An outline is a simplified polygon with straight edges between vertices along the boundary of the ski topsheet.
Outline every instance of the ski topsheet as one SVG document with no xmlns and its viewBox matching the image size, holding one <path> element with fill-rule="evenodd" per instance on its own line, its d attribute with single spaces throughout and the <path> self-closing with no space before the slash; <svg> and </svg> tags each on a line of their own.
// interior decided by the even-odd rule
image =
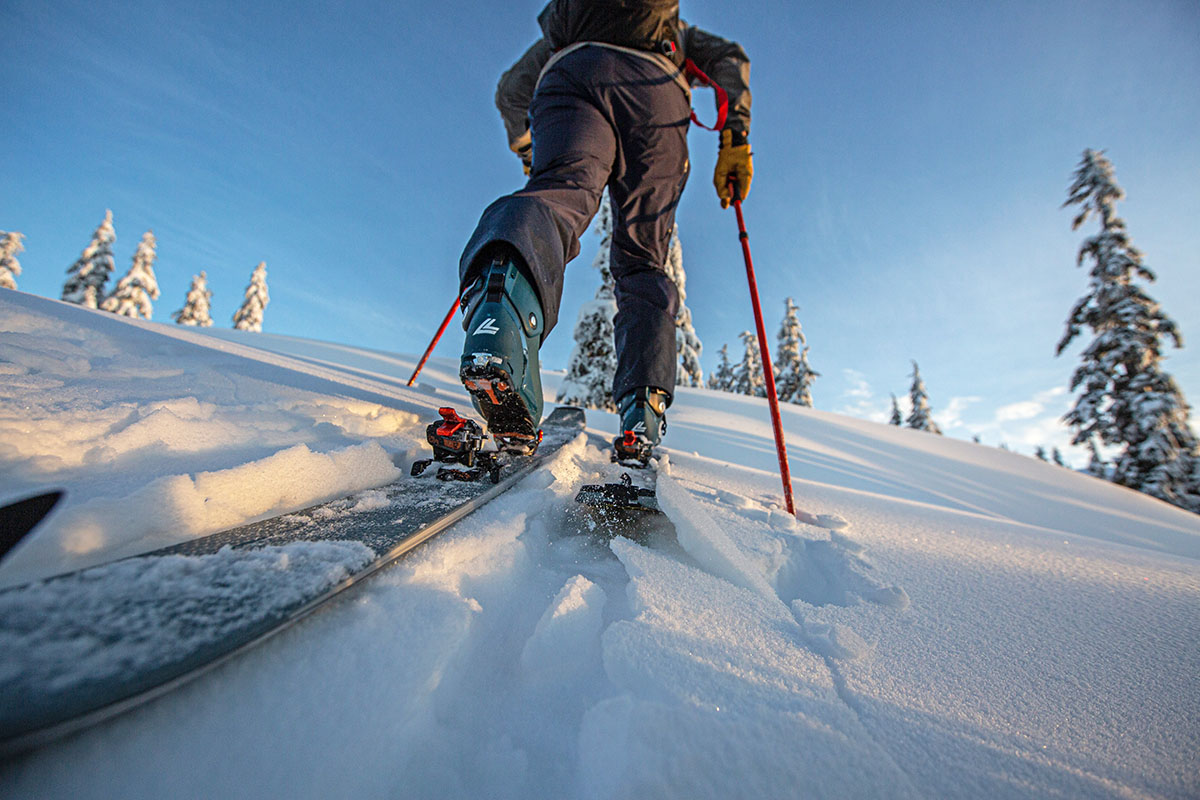
<svg viewBox="0 0 1200 800">
<path fill-rule="evenodd" d="M 403 478 L 387 486 L 131 558 L 0 592 L 0 755 L 11 755 L 107 719 L 173 689 L 282 630 L 506 491 L 585 429 L 584 411 L 562 406 L 543 421 L 544 439 L 532 456 L 504 456 L 500 482 L 440 482 L 433 474 Z"/>
</svg>

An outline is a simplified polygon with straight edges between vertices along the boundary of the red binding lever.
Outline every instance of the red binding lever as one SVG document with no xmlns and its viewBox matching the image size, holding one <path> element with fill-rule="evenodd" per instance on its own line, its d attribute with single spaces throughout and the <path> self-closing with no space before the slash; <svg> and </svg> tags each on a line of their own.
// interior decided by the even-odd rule
<svg viewBox="0 0 1200 800">
<path fill-rule="evenodd" d="M 447 437 L 452 436 L 464 427 L 467 421 L 459 416 L 454 408 L 447 407 L 439 408 L 439 413 L 445 422 L 437 430 L 437 435 Z"/>
</svg>

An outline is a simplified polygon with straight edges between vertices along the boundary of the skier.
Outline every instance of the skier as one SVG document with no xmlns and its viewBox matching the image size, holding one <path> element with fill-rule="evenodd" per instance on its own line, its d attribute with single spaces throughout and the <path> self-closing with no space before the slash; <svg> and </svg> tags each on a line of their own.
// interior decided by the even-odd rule
<svg viewBox="0 0 1200 800">
<path fill-rule="evenodd" d="M 496 97 L 512 151 L 520 157 L 529 180 L 523 189 L 495 201 L 485 211 L 460 260 L 460 288 L 466 336 L 459 375 L 500 448 L 515 452 L 534 451 L 543 405 L 537 350 L 557 322 L 565 265 L 580 252 L 579 237 L 587 230 L 607 185 L 612 202 L 614 224 L 611 262 L 618 312 L 614 320 L 618 364 L 612 389 L 622 427 L 614 443 L 617 457 L 644 460 L 660 440 L 675 384 L 677 290 L 664 268 L 676 209 L 689 173 L 687 142 L 691 86 L 707 75 L 728 94 L 728 114 L 722 130 L 714 183 L 722 208 L 747 194 L 751 182 L 749 60 L 742 47 L 680 21 L 677 0 L 551 0 L 538 17 L 543 36 L 500 79 Z"/>
</svg>

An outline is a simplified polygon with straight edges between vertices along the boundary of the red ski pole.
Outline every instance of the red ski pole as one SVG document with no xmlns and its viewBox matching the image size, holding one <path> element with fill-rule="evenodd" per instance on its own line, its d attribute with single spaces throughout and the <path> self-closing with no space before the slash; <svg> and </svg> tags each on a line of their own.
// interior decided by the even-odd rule
<svg viewBox="0 0 1200 800">
<path fill-rule="evenodd" d="M 769 404 L 787 511 L 795 517 L 795 512 L 789 467 L 772 364 L 767 343 L 759 297 L 749 244 L 749 235 L 745 226 L 739 193 L 735 184 L 731 189 L 749 285 Z"/>
<path fill-rule="evenodd" d="M 457 297 L 439 328 L 407 383 L 407 386 L 411 387 L 442 336 L 450 323 L 459 307 L 460 301 Z"/>
</svg>

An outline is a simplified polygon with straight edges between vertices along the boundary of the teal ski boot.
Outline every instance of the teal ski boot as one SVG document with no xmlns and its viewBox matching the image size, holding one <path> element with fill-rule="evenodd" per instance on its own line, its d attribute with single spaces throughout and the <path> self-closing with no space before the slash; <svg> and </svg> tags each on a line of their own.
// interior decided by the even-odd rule
<svg viewBox="0 0 1200 800">
<path fill-rule="evenodd" d="M 653 448 L 658 445 L 666 429 L 665 413 L 670 397 L 666 391 L 652 387 L 641 387 L 626 394 L 618 404 L 622 434 L 614 439 L 612 460 L 627 466 L 647 466 L 653 454 Z"/>
<path fill-rule="evenodd" d="M 544 323 L 542 308 L 533 286 L 517 266 L 518 256 L 509 249 L 498 251 L 476 282 L 464 293 L 466 334 L 460 369 L 460 377 L 477 410 L 487 423 L 489 431 L 499 449 L 519 454 L 533 454 L 540 442 L 540 425 L 543 403 L 538 354 Z"/>
</svg>

